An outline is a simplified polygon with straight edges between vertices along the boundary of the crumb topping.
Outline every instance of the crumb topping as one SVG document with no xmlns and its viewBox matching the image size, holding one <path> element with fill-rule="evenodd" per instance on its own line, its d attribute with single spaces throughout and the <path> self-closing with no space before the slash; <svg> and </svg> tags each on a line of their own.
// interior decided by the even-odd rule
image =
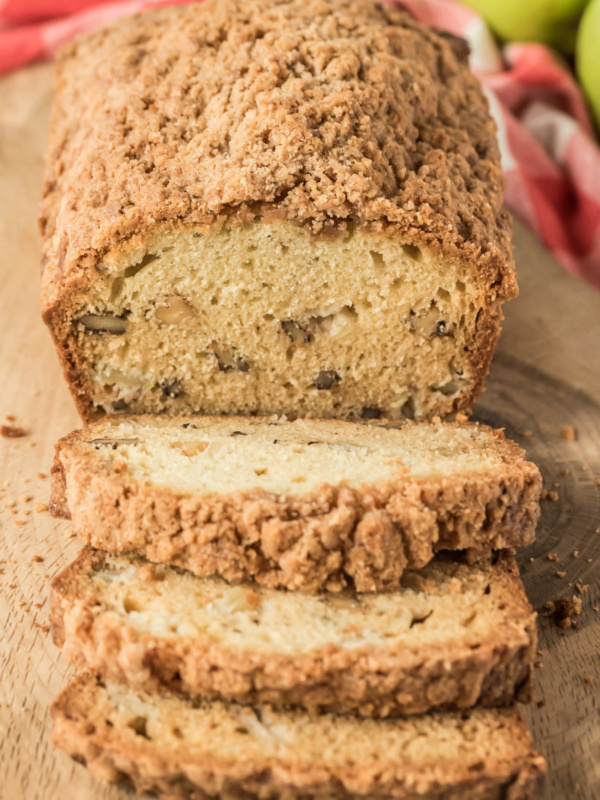
<svg viewBox="0 0 600 800">
<path fill-rule="evenodd" d="M 466 257 L 498 276 L 498 294 L 515 294 L 510 251 L 510 220 L 502 210 L 503 183 L 494 125 L 478 81 L 469 71 L 464 42 L 419 25 L 406 15 L 366 0 L 275 0 L 268 4 L 251 0 L 209 0 L 205 3 L 154 10 L 107 27 L 68 46 L 58 61 L 56 98 L 49 140 L 41 218 L 47 281 L 68 274 L 75 279 L 83 266 L 95 265 L 110 249 L 161 224 L 197 228 L 233 217 L 239 220 L 284 218 L 308 226 L 314 233 L 360 225 L 387 232 L 411 242 Z"/>
<path fill-rule="evenodd" d="M 549 601 L 545 603 L 543 615 L 552 618 L 557 626 L 563 628 L 573 627 L 576 630 L 579 626 L 578 621 L 572 618 L 581 615 L 582 609 L 582 598 L 575 596 L 571 598 L 562 596 L 555 601 Z"/>
</svg>

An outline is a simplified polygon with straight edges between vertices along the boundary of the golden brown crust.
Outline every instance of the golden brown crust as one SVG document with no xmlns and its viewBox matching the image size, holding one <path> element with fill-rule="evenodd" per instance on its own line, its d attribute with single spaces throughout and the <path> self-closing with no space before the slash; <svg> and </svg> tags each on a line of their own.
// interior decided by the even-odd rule
<svg viewBox="0 0 600 800">
<path fill-rule="evenodd" d="M 76 532 L 85 543 L 112 553 L 132 552 L 155 562 L 172 564 L 202 576 L 217 574 L 231 582 L 251 578 L 264 586 L 313 592 L 323 589 L 338 591 L 351 582 L 358 591 L 387 591 L 395 589 L 405 568 L 423 567 L 440 549 L 505 548 L 532 543 L 539 514 L 541 476 L 535 464 L 525 461 L 523 451 L 499 432 L 483 426 L 509 454 L 501 471 L 426 480 L 399 479 L 370 487 L 331 486 L 326 484 L 314 492 L 295 496 L 274 495 L 258 489 L 213 496 L 183 494 L 131 480 L 124 462 L 105 462 L 80 448 L 81 432 L 77 430 L 57 443 L 51 508 L 69 511 Z"/>
<path fill-rule="evenodd" d="M 129 782 L 139 791 L 151 791 L 171 800 L 206 800 L 217 797 L 239 800 L 287 798 L 291 800 L 358 800 L 367 796 L 390 800 L 493 800 L 535 800 L 540 794 L 546 770 L 544 758 L 533 750 L 523 721 L 515 710 L 499 710 L 487 713 L 498 717 L 496 724 L 505 726 L 512 732 L 512 753 L 496 752 L 491 763 L 474 763 L 466 742 L 460 761 L 448 768 L 420 770 L 419 763 L 399 761 L 392 766 L 383 762 L 387 768 L 364 768 L 360 752 L 356 753 L 353 765 L 329 763 L 322 757 L 318 763 L 306 762 L 300 745 L 291 761 L 288 756 L 233 759 L 190 757 L 185 750 L 162 752 L 153 741 L 142 736 L 131 736 L 131 732 L 119 718 L 109 697 L 105 696 L 101 683 L 88 675 L 73 680 L 52 706 L 54 744 L 90 770 L 95 776 L 112 783 Z M 357 727 L 365 723 L 356 720 Z"/>
<path fill-rule="evenodd" d="M 55 454 L 54 462 L 50 472 L 51 488 L 51 493 L 49 509 L 52 516 L 65 519 L 70 519 L 70 513 L 66 503 L 66 484 L 64 468 L 58 457 L 58 450 Z"/>
<path fill-rule="evenodd" d="M 467 708 L 477 704 L 496 706 L 530 700 L 532 665 L 536 647 L 535 616 L 525 597 L 514 559 L 506 553 L 500 555 L 493 566 L 483 566 L 489 583 L 490 604 L 502 606 L 508 623 L 489 631 L 489 637 L 474 648 L 468 641 L 454 641 L 451 647 L 430 645 L 410 650 L 382 645 L 349 649 L 331 644 L 319 651 L 293 654 L 247 649 L 235 649 L 197 637 L 149 635 L 127 624 L 104 608 L 93 590 L 92 575 L 106 565 L 106 554 L 85 547 L 76 560 L 53 581 L 50 598 L 52 631 L 55 643 L 75 666 L 142 690 L 221 699 L 244 703 L 267 703 L 277 707 L 301 707 L 312 713 L 328 712 L 382 717 L 421 713 L 436 708 Z M 458 560 L 456 578 L 466 578 L 468 573 Z"/>
</svg>

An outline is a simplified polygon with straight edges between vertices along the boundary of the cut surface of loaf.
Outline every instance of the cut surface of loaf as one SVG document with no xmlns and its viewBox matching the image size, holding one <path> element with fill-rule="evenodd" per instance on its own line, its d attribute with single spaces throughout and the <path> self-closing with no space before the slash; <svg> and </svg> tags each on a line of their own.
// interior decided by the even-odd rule
<svg viewBox="0 0 600 800">
<path fill-rule="evenodd" d="M 329 417 L 428 417 L 470 410 L 483 385 L 499 330 L 502 303 L 517 294 L 507 216 L 502 210 L 503 186 L 495 127 L 477 79 L 469 72 L 466 43 L 417 24 L 408 15 L 366 0 L 208 0 L 126 19 L 69 45 L 58 61 L 55 101 L 48 144 L 41 215 L 44 312 L 80 413 L 88 420 L 99 412 L 285 413 Z"/>
<path fill-rule="evenodd" d="M 151 791 L 174 800 L 209 798 L 320 798 L 324 799 L 377 797 L 410 800 L 530 800 L 538 797 L 546 767 L 543 757 L 533 750 L 530 736 L 520 715 L 513 709 L 436 714 L 392 720 L 370 720 L 329 715 L 318 716 L 208 701 L 194 703 L 133 691 L 119 685 L 84 676 L 73 681 L 53 704 L 53 743 L 86 766 L 97 777 L 110 782 L 129 781 L 139 791 Z"/>
<path fill-rule="evenodd" d="M 55 515 L 70 516 L 77 534 L 87 543 L 112 553 L 134 552 L 156 562 L 173 564 L 202 576 L 219 575 L 232 582 L 252 578 L 264 586 L 315 591 L 324 588 L 337 592 L 351 582 L 359 592 L 395 589 L 405 568 L 423 567 L 440 549 L 499 548 L 531 543 L 539 513 L 541 477 L 536 466 L 524 460 L 524 452 L 500 432 L 477 424 L 361 422 L 357 421 L 185 416 L 116 417 L 77 430 L 57 443 L 50 508 Z"/>
<path fill-rule="evenodd" d="M 288 707 L 302 707 L 313 713 L 326 711 L 384 717 L 420 713 L 435 708 L 466 708 L 479 703 L 492 707 L 530 698 L 532 664 L 536 646 L 535 616 L 527 602 L 513 557 L 505 553 L 472 565 L 454 554 L 439 555 L 419 572 L 405 572 L 400 592 L 381 594 L 305 594 L 263 588 L 251 583 L 232 585 L 216 578 L 200 578 L 171 567 L 156 566 L 140 558 L 113 556 L 85 547 L 77 559 L 52 582 L 51 613 L 53 639 L 75 666 L 142 690 Z"/>
</svg>

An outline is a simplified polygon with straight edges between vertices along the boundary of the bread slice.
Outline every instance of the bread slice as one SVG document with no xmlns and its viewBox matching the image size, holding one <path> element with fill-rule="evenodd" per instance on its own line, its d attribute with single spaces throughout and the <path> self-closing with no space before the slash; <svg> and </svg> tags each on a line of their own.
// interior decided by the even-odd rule
<svg viewBox="0 0 600 800">
<path fill-rule="evenodd" d="M 134 552 L 155 562 L 174 564 L 200 576 L 219 575 L 232 582 L 252 577 L 263 586 L 316 591 L 323 588 L 338 591 L 352 582 L 358 592 L 397 589 L 403 569 L 423 567 L 438 549 L 505 548 L 533 542 L 542 481 L 537 466 L 524 460 L 524 452 L 499 431 L 472 424 L 409 423 L 396 427 L 385 423 L 221 417 L 116 416 L 74 432 L 57 443 L 51 502 L 53 514 L 71 516 L 76 533 L 87 543 L 112 553 Z"/>
<path fill-rule="evenodd" d="M 131 17 L 69 44 L 59 58 L 40 219 L 43 256 L 43 309 L 79 411 L 89 421 L 96 412 L 281 413 L 330 417 L 426 417 L 470 410 L 483 385 L 500 329 L 502 304 L 518 294 L 511 250 L 511 221 L 503 209 L 503 181 L 495 127 L 477 77 L 470 72 L 466 42 L 418 24 L 409 15 L 369 0 L 278 0 L 276 6 L 255 0 L 209 0 Z"/>
<path fill-rule="evenodd" d="M 469 712 L 436 714 L 392 720 L 373 720 L 327 715 L 314 717 L 301 712 L 279 712 L 266 708 L 206 701 L 196 703 L 139 692 L 89 676 L 76 678 L 53 703 L 53 743 L 85 766 L 97 777 L 110 782 L 128 781 L 139 791 L 151 791 L 170 800 L 221 798 L 238 799 L 358 800 L 367 796 L 405 800 L 532 800 L 538 796 L 546 769 L 544 758 L 534 751 L 525 723 L 515 709 L 490 710 L 476 709 Z"/>
<path fill-rule="evenodd" d="M 74 432 L 57 443 L 51 502 L 53 514 L 71 516 L 75 530 L 85 542 L 112 553 L 133 552 L 156 562 L 174 564 L 202 576 L 217 574 L 233 582 L 252 577 L 263 586 L 316 591 L 322 588 L 338 591 L 352 581 L 357 591 L 394 590 L 404 569 L 423 567 L 438 549 L 509 547 L 533 542 L 542 481 L 537 466 L 524 460 L 523 451 L 500 432 L 480 425 L 429 423 L 399 425 L 323 420 L 289 420 L 276 418 L 116 416 Z"/>
<path fill-rule="evenodd" d="M 199 578 L 172 567 L 155 566 L 139 558 L 112 556 L 87 548 L 52 582 L 51 599 L 52 638 L 74 665 L 139 689 L 286 707 L 302 707 L 315 714 L 323 711 L 378 716 L 420 713 L 438 707 L 466 708 L 479 703 L 490 706 L 530 699 L 532 666 L 536 645 L 535 615 L 526 599 L 514 559 L 507 552 L 470 566 L 458 555 L 439 555 L 419 572 L 405 572 L 400 592 L 381 594 L 310 595 L 262 588 L 254 584 L 229 585 L 219 578 Z"/>
</svg>

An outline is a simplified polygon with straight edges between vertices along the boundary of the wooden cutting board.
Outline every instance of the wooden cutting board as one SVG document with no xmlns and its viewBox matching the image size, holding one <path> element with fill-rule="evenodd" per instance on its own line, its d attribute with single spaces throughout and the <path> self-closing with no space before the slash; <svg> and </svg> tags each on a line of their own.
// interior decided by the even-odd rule
<svg viewBox="0 0 600 800">
<path fill-rule="evenodd" d="M 558 500 L 544 500 L 537 543 L 518 556 L 530 602 L 540 611 L 546 601 L 576 594 L 584 601 L 579 630 L 561 629 L 540 616 L 540 652 L 536 684 L 537 703 L 525 710 L 537 744 L 546 751 L 550 768 L 545 800 L 598 800 L 600 793 L 600 460 L 600 295 L 567 275 L 530 234 L 517 225 L 515 239 L 521 296 L 507 308 L 504 330 L 484 395 L 477 406 L 476 418 L 496 426 L 504 426 L 542 469 L 547 490 L 557 492 Z M 51 748 L 49 706 L 71 673 L 49 638 L 47 592 L 50 578 L 74 557 L 79 547 L 67 522 L 53 520 L 37 503 L 47 503 L 54 441 L 79 424 L 38 309 L 39 259 L 36 220 L 45 132 L 51 95 L 51 67 L 44 65 L 17 72 L 0 82 L 0 424 L 11 414 L 28 433 L 24 438 L 0 439 L 0 798 L 4 800 L 104 800 L 131 797 L 128 792 L 93 781 L 85 769 Z M 567 425 L 573 427 L 575 439 L 568 442 L 562 435 Z M 557 553 L 558 562 L 547 560 L 550 552 Z"/>
</svg>

